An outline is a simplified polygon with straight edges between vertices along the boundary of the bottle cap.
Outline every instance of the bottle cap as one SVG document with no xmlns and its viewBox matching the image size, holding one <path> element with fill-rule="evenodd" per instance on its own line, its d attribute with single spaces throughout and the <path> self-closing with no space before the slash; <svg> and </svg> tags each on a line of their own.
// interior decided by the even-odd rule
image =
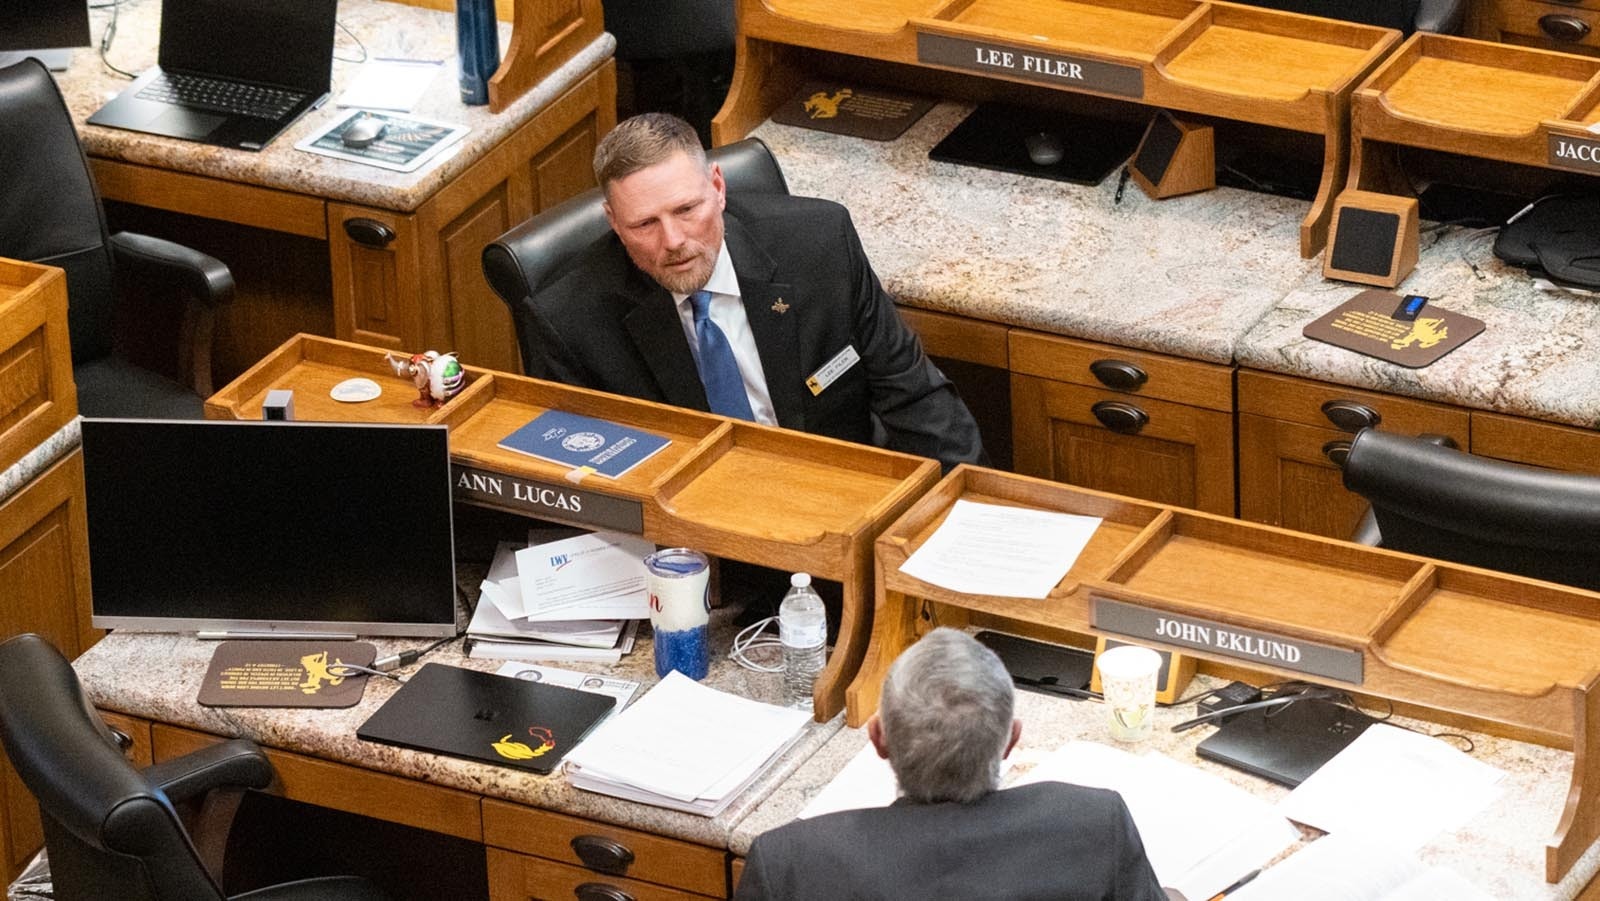
<svg viewBox="0 0 1600 901">
<path fill-rule="evenodd" d="M 799 588 L 811 586 L 811 577 L 809 573 L 800 572 L 792 574 L 790 581 L 792 587 Z"/>
</svg>

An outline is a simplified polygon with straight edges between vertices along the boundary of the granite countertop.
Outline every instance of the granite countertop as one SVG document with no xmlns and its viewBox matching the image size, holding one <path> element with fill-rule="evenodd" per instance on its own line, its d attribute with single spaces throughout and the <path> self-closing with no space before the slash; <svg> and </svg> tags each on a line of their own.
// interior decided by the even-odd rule
<svg viewBox="0 0 1600 901">
<path fill-rule="evenodd" d="M 549 776 L 362 741 L 355 731 L 399 686 L 390 679 L 371 678 L 360 703 L 348 709 L 207 708 L 195 702 L 216 644 L 177 634 L 118 631 L 107 636 L 75 661 L 75 667 L 92 701 L 99 707 L 220 735 L 250 737 L 261 744 L 443 786 L 720 848 L 725 847 L 734 826 L 842 726 L 842 715 L 826 723 L 810 723 L 800 741 L 757 778 L 756 782 L 717 817 L 709 818 L 640 804 L 572 788 L 558 771 Z M 720 690 L 776 704 L 781 696 L 781 676 L 742 669 L 722 656 L 716 657 L 705 683 Z M 612 666 L 560 662 L 549 665 L 584 670 L 643 683 L 636 699 L 656 683 L 647 625 L 633 653 Z M 422 660 L 488 671 L 498 669 L 504 661 L 465 658 L 457 641 Z M 733 636 L 736 607 L 721 607 L 713 613 L 713 647 L 726 648 Z M 367 639 L 377 646 L 379 655 L 424 645 L 424 639 Z"/>
<path fill-rule="evenodd" d="M 1493 255 L 1493 231 L 1449 227 L 1423 235 L 1420 266 L 1394 291 L 1427 295 L 1440 307 L 1485 321 L 1485 331 L 1426 368 L 1410 369 L 1302 337 L 1302 328 L 1365 288 L 1310 276 L 1292 289 L 1238 343 L 1237 360 L 1243 366 L 1395 394 L 1600 429 L 1600 370 L 1587 352 L 1600 342 L 1600 299 L 1563 291 L 1542 291 L 1524 271 L 1505 265 Z"/>
<path fill-rule="evenodd" d="M 1473 757 L 1506 771 L 1499 798 L 1456 832 L 1435 839 L 1417 853 L 1423 864 L 1450 867 L 1497 901 L 1575 898 L 1600 868 L 1600 845 L 1589 849 L 1559 885 L 1544 882 L 1544 845 L 1554 831 L 1566 800 L 1573 754 L 1518 741 L 1465 732 L 1474 745 Z M 1134 746 L 1117 745 L 1106 737 L 1101 705 L 1018 691 L 1017 715 L 1024 723 L 1022 738 L 1014 752 L 1006 783 L 1019 778 L 1061 744 L 1074 739 L 1097 741 L 1139 752 L 1156 751 L 1219 776 L 1271 802 L 1287 796 L 1288 789 L 1243 772 L 1198 758 L 1193 747 L 1216 730 L 1204 726 L 1173 734 L 1169 726 L 1194 714 L 1190 706 L 1158 709 L 1153 738 Z M 867 742 L 864 730 L 847 728 L 841 730 L 734 828 L 729 844 L 730 851 L 744 856 L 757 835 L 790 821 Z M 1431 732 L 1461 732 L 1397 717 L 1392 722 Z M 1221 683 L 1202 675 L 1188 688 L 1191 695 Z M 1320 833 L 1302 830 L 1308 840 Z"/>
<path fill-rule="evenodd" d="M 1129 183 L 1116 203 L 1117 175 L 1093 187 L 931 161 L 926 152 L 959 124 L 972 107 L 941 102 L 896 141 L 877 142 L 767 122 L 752 133 L 771 145 L 793 193 L 836 200 L 849 208 L 873 266 L 889 292 L 905 305 L 1224 364 L 1232 362 L 1238 337 L 1320 263 L 1299 257 L 1299 227 L 1309 203 L 1228 188 L 1160 201 L 1148 199 L 1136 184 Z"/>
<path fill-rule="evenodd" d="M 81 418 L 75 417 L 23 456 L 14 464 L 0 473 L 0 501 L 6 499 L 81 443 Z"/>
<path fill-rule="evenodd" d="M 1320 255 L 1307 261 L 1298 256 L 1298 226 L 1309 206 L 1304 202 L 1227 188 L 1155 202 L 1131 183 L 1116 203 L 1116 176 L 1090 187 L 930 161 L 926 152 L 959 124 L 971 106 L 941 102 L 896 141 L 878 142 L 767 122 L 753 132 L 773 148 L 793 192 L 836 200 L 849 207 L 874 267 L 890 292 L 904 305 L 1118 345 L 1591 428 L 1600 427 L 1600 373 L 1585 351 L 1600 340 L 1600 298 L 1539 290 L 1528 275 L 1493 258 L 1491 232 L 1424 225 L 1419 268 L 1395 291 L 1430 295 L 1446 308 L 1485 320 L 1487 332 L 1429 367 L 1414 371 L 1301 337 L 1302 327 L 1366 287 L 1323 279 Z"/>
<path fill-rule="evenodd" d="M 91 114 L 130 83 L 103 66 L 94 50 L 78 49 L 69 70 L 56 76 L 90 156 L 169 169 L 237 182 L 401 211 L 411 211 L 613 55 L 615 40 L 606 32 L 500 114 L 490 114 L 488 106 L 464 106 L 459 99 L 453 14 L 379 0 L 340 0 L 334 54 L 332 97 L 320 108 L 307 113 L 258 153 L 84 124 Z M 413 173 L 402 173 L 296 150 L 293 145 L 348 112 L 335 106 L 338 95 L 360 72 L 363 45 L 366 59 L 382 58 L 442 60 L 439 70 L 413 114 L 471 128 L 457 144 Z M 139 74 L 156 62 L 160 0 L 123 0 L 108 60 L 120 69 Z M 110 11 L 96 8 L 91 15 L 92 37 L 97 46 L 110 18 Z M 510 38 L 510 24 L 500 23 L 502 57 Z"/>
</svg>

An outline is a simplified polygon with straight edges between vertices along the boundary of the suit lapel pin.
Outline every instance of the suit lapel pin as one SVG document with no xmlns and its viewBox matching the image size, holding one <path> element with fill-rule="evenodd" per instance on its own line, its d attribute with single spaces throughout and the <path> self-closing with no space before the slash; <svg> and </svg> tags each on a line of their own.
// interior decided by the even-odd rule
<svg viewBox="0 0 1600 901">
<path fill-rule="evenodd" d="M 787 311 L 790 307 L 780 296 L 771 306 L 771 310 L 781 315 Z"/>
</svg>

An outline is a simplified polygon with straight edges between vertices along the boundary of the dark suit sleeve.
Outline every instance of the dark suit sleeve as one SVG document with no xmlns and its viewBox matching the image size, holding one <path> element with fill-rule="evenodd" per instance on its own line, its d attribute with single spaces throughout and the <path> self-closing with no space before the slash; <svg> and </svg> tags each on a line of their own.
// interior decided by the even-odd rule
<svg viewBox="0 0 1600 901">
<path fill-rule="evenodd" d="M 1136 826 L 1121 796 L 1114 795 L 1115 805 L 1121 821 L 1121 833 L 1117 842 L 1118 854 L 1116 864 L 1116 885 L 1107 897 L 1109 901 L 1166 901 L 1168 896 L 1160 885 L 1146 854 Z"/>
<path fill-rule="evenodd" d="M 563 339 L 539 310 L 536 300 L 524 302 L 515 314 L 534 338 L 534 351 L 530 354 L 524 353 L 523 368 L 525 375 L 582 387 L 593 387 L 569 352 Z"/>
<path fill-rule="evenodd" d="M 762 840 L 758 837 L 747 856 L 744 870 L 733 896 L 733 901 L 763 901 L 773 897 L 766 886 L 763 857 L 761 849 Z"/>
<path fill-rule="evenodd" d="M 843 220 L 844 240 L 849 252 L 853 290 L 854 336 L 868 378 L 871 408 L 888 433 L 888 448 L 937 459 L 945 471 L 962 462 L 987 463 L 975 421 L 948 378 L 929 360 L 915 334 L 906 327 L 867 260 L 858 235 L 847 215 Z"/>
</svg>

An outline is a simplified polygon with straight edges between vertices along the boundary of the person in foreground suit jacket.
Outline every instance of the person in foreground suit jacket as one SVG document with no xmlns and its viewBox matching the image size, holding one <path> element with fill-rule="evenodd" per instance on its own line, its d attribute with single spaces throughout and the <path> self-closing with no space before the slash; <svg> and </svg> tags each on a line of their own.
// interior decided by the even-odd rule
<svg viewBox="0 0 1600 901">
<path fill-rule="evenodd" d="M 996 655 L 964 632 L 939 627 L 897 658 L 884 682 L 879 712 L 867 722 L 867 732 L 878 753 L 890 760 L 901 794 L 891 807 L 840 812 L 797 821 L 760 835 L 751 847 L 735 901 L 833 899 L 1051 899 L 1063 901 L 1166 901 L 1120 794 L 1049 781 L 997 791 L 1001 762 L 1020 738 L 1021 722 L 1013 718 L 1013 691 L 1010 678 Z"/>
<path fill-rule="evenodd" d="M 984 460 L 976 423 L 947 378 L 930 361 L 874 275 L 845 208 L 828 201 L 777 194 L 727 196 L 720 168 L 708 163 L 692 127 L 673 116 L 651 113 L 627 119 L 600 141 L 594 163 L 612 233 L 584 250 L 558 279 L 533 296 L 527 320 L 539 337 L 540 356 L 524 363 L 528 374 L 604 391 L 728 415 L 861 443 L 874 443 L 874 415 L 886 432 L 885 447 L 937 459 L 945 467 Z M 718 366 L 730 349 L 734 361 Z"/>
</svg>

